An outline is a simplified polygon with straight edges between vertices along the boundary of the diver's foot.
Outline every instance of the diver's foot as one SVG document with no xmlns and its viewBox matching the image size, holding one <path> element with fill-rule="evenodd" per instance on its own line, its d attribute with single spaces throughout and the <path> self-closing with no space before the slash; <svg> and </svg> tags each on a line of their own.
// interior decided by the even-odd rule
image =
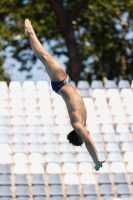
<svg viewBox="0 0 133 200">
<path fill-rule="evenodd" d="M 28 20 L 30 19 L 25 19 L 25 35 L 29 37 L 30 35 L 35 34 L 32 26 L 30 21 Z"/>
</svg>

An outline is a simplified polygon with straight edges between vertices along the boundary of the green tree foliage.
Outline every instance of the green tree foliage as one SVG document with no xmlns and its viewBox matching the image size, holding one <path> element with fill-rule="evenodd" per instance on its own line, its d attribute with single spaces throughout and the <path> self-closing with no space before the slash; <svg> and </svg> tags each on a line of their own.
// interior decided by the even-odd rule
<svg viewBox="0 0 133 200">
<path fill-rule="evenodd" d="M 10 77 L 9 74 L 5 72 L 4 68 L 2 67 L 4 60 L 4 59 L 1 55 L 0 60 L 0 81 L 6 81 L 8 85 L 10 81 Z"/>
<path fill-rule="evenodd" d="M 94 79 L 106 80 L 107 79 L 114 79 L 118 80 L 122 78 L 127 79 L 131 81 L 133 78 L 133 39 L 127 39 L 126 34 L 133 30 L 133 1 L 131 0 L 123 1 L 125 0 L 114 0 L 110 1 L 104 0 L 98 0 L 94 1 L 90 0 L 86 0 L 82 5 L 82 9 L 75 9 L 79 2 L 84 2 L 81 0 L 57 0 L 55 1 L 51 0 L 45 1 L 47 0 L 13 0 L 0 0 L 0 50 L 4 52 L 5 49 L 10 46 L 12 57 L 21 63 L 20 71 L 26 70 L 30 72 L 32 66 L 36 63 L 36 59 L 31 50 L 28 38 L 25 37 L 24 32 L 24 22 L 25 18 L 29 18 L 31 21 L 39 39 L 45 45 L 45 41 L 48 42 L 54 55 L 66 55 L 69 61 L 65 63 L 68 71 L 72 79 L 76 81 L 80 78 L 90 81 Z M 69 33 L 73 31 L 75 41 L 74 46 L 75 51 L 79 58 L 79 66 L 74 64 L 74 62 L 70 62 L 72 55 L 72 49 L 70 54 L 69 42 L 71 44 L 71 37 L 65 38 L 67 37 L 66 30 Z M 54 2 L 59 4 L 63 11 L 61 15 L 58 15 Z M 63 29 L 61 25 L 65 16 L 69 17 L 66 21 L 66 28 Z M 124 14 L 127 14 L 126 21 L 123 21 Z M 54 40 L 54 44 L 50 42 Z"/>
<path fill-rule="evenodd" d="M 133 78 L 133 34 L 131 39 L 125 36 L 133 30 L 133 1 L 130 0 L 126 1 L 121 0 L 119 1 L 115 0 L 109 1 L 103 0 L 105 1 L 89 1 L 87 6 L 88 12 L 82 12 L 82 22 L 79 17 L 78 25 L 76 26 L 80 27 L 81 32 L 79 35 L 79 49 L 81 49 L 82 60 L 88 61 L 87 60 L 88 57 L 92 57 L 93 59 L 89 65 L 86 61 L 85 63 L 86 67 L 84 69 L 83 78 L 90 80 L 93 79 L 98 79 L 103 80 L 110 79 L 114 79 L 117 81 L 120 79 L 128 79 L 130 82 Z M 81 12 L 79 15 L 81 16 Z"/>
</svg>

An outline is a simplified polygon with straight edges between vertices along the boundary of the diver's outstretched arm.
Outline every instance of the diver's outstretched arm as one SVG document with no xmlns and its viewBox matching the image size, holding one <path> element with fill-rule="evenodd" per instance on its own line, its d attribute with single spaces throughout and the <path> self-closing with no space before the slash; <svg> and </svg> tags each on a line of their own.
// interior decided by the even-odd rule
<svg viewBox="0 0 133 200">
<path fill-rule="evenodd" d="M 80 123 L 76 122 L 73 124 L 73 127 L 75 130 L 80 136 L 84 142 L 86 147 L 92 158 L 95 164 L 95 169 L 98 170 L 99 170 L 100 167 L 102 167 L 102 163 L 106 162 L 104 161 L 99 161 L 98 157 L 98 153 L 93 141 L 92 141 L 91 137 L 88 133 L 88 132 Z"/>
</svg>

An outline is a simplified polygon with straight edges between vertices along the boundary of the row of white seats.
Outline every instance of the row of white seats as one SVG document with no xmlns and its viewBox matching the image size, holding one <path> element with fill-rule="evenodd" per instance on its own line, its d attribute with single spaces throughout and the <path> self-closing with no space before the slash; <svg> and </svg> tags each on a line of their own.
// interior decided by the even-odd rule
<svg viewBox="0 0 133 200">
<path fill-rule="evenodd" d="M 36 99 L 46 96 L 44 97 L 48 99 L 50 98 L 52 99 L 59 98 L 57 99 L 61 98 L 60 96 L 53 91 L 49 89 L 50 90 L 43 90 L 45 89 L 37 90 L 29 90 L 31 89 L 23 90 L 15 90 L 15 89 L 8 92 L 7 90 L 3 91 L 0 90 L 0 99 L 17 98 L 27 98 L 29 97 L 34 98 L 38 98 Z M 133 98 L 133 93 L 132 89 L 123 89 L 120 91 L 117 89 L 109 89 L 106 91 L 103 89 L 95 89 L 91 92 L 88 91 L 91 97 L 95 99 L 96 98 L 115 98 L 123 98 L 127 97 L 129 98 Z M 79 93 L 80 95 L 80 90 L 77 90 Z"/>
<path fill-rule="evenodd" d="M 112 115 L 114 116 L 108 115 L 103 115 L 99 116 L 93 115 L 89 115 L 87 118 L 86 124 L 98 124 L 96 125 L 101 124 L 123 124 L 121 123 L 126 124 L 133 124 L 133 115 L 127 115 L 129 116 L 123 115 Z"/>
<path fill-rule="evenodd" d="M 9 116 L 11 120 L 15 116 L 17 121 L 27 119 L 35 121 L 37 121 L 42 117 L 49 117 L 53 119 L 56 119 L 56 117 L 61 118 L 61 116 L 64 120 L 61 120 L 62 123 L 65 120 L 66 120 L 67 123 L 69 121 L 69 117 L 67 112 L 59 112 L 53 111 L 55 112 L 49 111 L 51 112 L 47 113 L 42 109 L 39 110 L 39 112 L 36 110 L 27 109 L 24 111 L 21 109 L 12 109 L 9 111 L 4 109 L 0 109 L 0 124 L 3 123 L 3 124 L 7 122 L 9 118 L 8 118 Z M 96 115 L 96 113 L 89 113 L 89 114 L 87 117 L 86 124 L 105 124 L 103 123 L 110 124 L 118 124 L 122 123 L 127 124 L 133 124 L 133 115 L 132 113 L 124 114 L 117 113 L 114 115 L 113 113 L 113 115 L 105 113 L 105 115 L 103 115 L 103 113 Z"/>
<path fill-rule="evenodd" d="M 41 116 L 54 117 L 58 116 L 67 117 L 69 116 L 67 110 L 62 108 L 63 109 L 58 110 L 58 108 L 52 109 L 49 107 L 46 108 L 42 107 L 41 107 L 38 109 L 30 107 L 26 106 L 28 107 L 21 108 L 13 107 L 9 109 L 5 108 L 0 108 L 0 117 L 3 118 L 7 116 L 21 117 L 26 116 L 37 117 Z M 118 121 L 124 121 L 122 122 L 126 123 L 126 119 L 125 118 L 129 119 L 128 121 L 132 122 L 133 109 L 129 107 L 124 110 L 125 109 L 117 109 L 113 108 L 109 110 L 109 109 L 98 108 L 97 110 L 91 109 L 93 108 L 87 110 L 87 118 L 91 120 L 89 121 L 93 121 L 91 119 L 92 117 L 95 121 L 96 118 L 99 118 L 101 122 L 102 121 L 107 117 L 107 120 L 105 120 L 110 122 L 108 123 L 112 123 L 112 119 L 116 119 L 119 117 L 121 120 Z"/>
<path fill-rule="evenodd" d="M 34 83 L 35 82 L 29 81 L 25 81 L 22 86 L 21 86 L 20 82 L 15 81 L 11 81 L 13 82 L 10 82 L 9 86 L 9 90 L 16 90 L 14 91 L 18 90 L 18 91 L 22 89 L 25 90 L 29 90 L 31 91 L 36 89 L 39 90 L 47 90 L 51 89 L 51 85 L 50 87 L 46 81 L 38 81 L 36 85 L 36 87 Z M 8 89 L 8 87 L 6 83 L 7 82 L 0 82 L 0 91 L 3 91 Z M 104 96 L 105 95 L 104 93 L 104 89 L 94 89 L 94 91 L 99 90 L 99 91 L 96 95 Z M 129 92 L 130 89 L 121 89 L 124 90 L 124 96 L 125 96 L 125 94 L 130 96 L 131 94 L 131 92 Z M 108 89 L 111 90 L 117 90 L 115 89 Z M 125 92 L 125 91 L 129 91 L 127 92 Z M 95 97 L 95 94 L 94 95 Z"/>
<path fill-rule="evenodd" d="M 5 108 L 0 108 L 0 114 L 1 118 L 5 116 L 6 119 L 6 116 L 16 116 L 20 117 L 25 115 L 26 116 L 47 116 L 55 117 L 56 116 L 60 116 L 65 117 L 63 116 L 69 117 L 67 109 L 63 107 L 60 109 L 57 107 L 52 108 L 50 107 L 42 107 L 38 108 L 28 107 L 28 106 L 24 108 L 20 107 L 15 107 L 15 104 L 14 107 L 10 108 L 11 109 Z M 123 117 L 123 122 L 127 120 L 124 118 L 128 118 L 130 115 L 130 119 L 133 114 L 133 109 L 129 107 L 125 108 L 127 109 L 113 107 L 110 109 L 105 109 L 101 108 L 93 109 L 95 108 L 87 109 L 87 119 L 90 120 L 91 120 L 92 117 L 94 121 L 98 118 L 101 120 L 107 117 L 108 120 L 110 121 L 115 118 L 116 120 L 118 117 L 122 119 Z M 131 119 L 130 120 L 131 122 Z"/>
<path fill-rule="evenodd" d="M 115 133 L 115 131 L 118 133 L 130 133 L 130 130 L 128 126 L 124 124 L 117 124 L 115 128 L 112 124 L 104 124 L 100 126 L 102 127 L 95 125 L 91 124 L 93 125 L 88 125 L 87 128 L 90 132 L 91 133 L 100 133 L 98 132 L 107 133 Z M 132 130 L 132 127 L 131 128 Z"/>
<path fill-rule="evenodd" d="M 46 156 L 51 158 L 52 156 L 56 156 L 58 159 L 58 154 L 56 153 L 49 153 L 45 154 L 45 156 L 40 153 L 30 153 L 28 157 L 25 153 L 14 153 L 12 157 L 11 154 L 11 152 L 10 147 L 7 146 L 6 147 L 5 149 L 4 147 L 5 152 L 1 152 L 0 155 L 0 162 L 1 164 L 8 163 L 8 164 L 15 163 L 42 163 L 42 165 L 45 161 L 45 158 Z M 133 163 L 132 159 L 133 155 L 133 151 L 126 151 L 123 155 L 117 152 L 112 152 L 108 153 L 108 155 L 109 159 L 111 155 L 115 155 L 118 156 L 118 154 L 122 157 L 124 158 L 120 160 L 126 163 L 131 162 Z M 85 153 L 84 155 L 86 155 L 87 153 L 89 158 L 91 156 L 88 154 L 87 149 Z M 107 160 L 105 155 L 104 154 L 103 158 L 108 161 L 108 158 Z M 93 162 L 91 157 L 90 159 L 89 159 L 91 164 L 92 161 Z M 82 154 L 83 155 L 81 152 L 76 154 L 76 155 L 80 154 L 80 155 Z M 100 154 L 98 152 L 99 157 L 101 158 Z M 3 146 L 4 146 L 8 144 L 3 144 Z M 72 155 L 73 157 L 73 153 L 71 153 Z M 64 155 L 66 155 L 65 153 Z M 109 162 L 111 162 L 110 160 Z M 8 150 L 7 148 L 8 147 Z M 69 153 L 68 154 L 69 156 Z"/>
<path fill-rule="evenodd" d="M 122 98 L 127 97 L 131 98 L 133 97 L 133 93 L 132 89 L 121 89 L 120 91 L 117 89 L 106 89 L 108 90 L 102 89 L 95 89 L 90 93 L 92 94 L 90 94 L 92 98 L 111 98 L 112 96 L 112 99 L 115 95 L 115 98 Z"/>
<path fill-rule="evenodd" d="M 15 88 L 15 89 L 26 88 L 32 88 L 30 89 L 37 88 L 48 88 L 49 85 L 48 84 L 46 81 L 38 81 L 36 85 L 36 87 L 33 81 L 24 81 L 22 85 L 22 87 L 19 81 L 12 81 L 9 83 L 9 87 L 10 89 Z M 133 88 L 133 80 L 130 86 L 130 84 L 128 80 L 120 80 L 118 84 L 118 88 L 131 88 L 129 87 Z M 86 89 L 90 88 L 90 86 L 88 82 L 87 81 L 79 80 L 77 86 L 77 88 L 82 89 Z M 103 84 L 102 81 L 94 80 L 91 83 L 91 87 L 94 88 L 103 88 Z M 117 88 L 117 86 L 115 82 L 115 81 L 108 80 L 105 84 L 105 88 Z M 7 88 L 7 83 L 3 81 L 1 81 L 0 84 L 0 88 Z M 71 84 L 76 88 L 75 82 L 73 81 L 71 81 Z M 108 86 L 110 85 L 111 87 L 107 87 L 108 84 Z"/>
<path fill-rule="evenodd" d="M 111 106 L 118 104 L 116 105 L 126 106 L 127 104 L 131 104 L 131 103 L 133 100 L 133 98 L 126 97 L 122 100 L 119 98 L 117 98 L 111 97 L 107 102 L 106 98 L 96 98 L 93 102 L 93 99 L 92 98 L 88 99 L 89 98 L 84 99 L 86 98 L 83 99 L 85 103 L 85 104 L 87 107 L 94 106 L 92 107 L 105 106 L 113 107 Z M 10 100 L 4 99 L 0 99 L 1 105 L 3 102 L 3 104 L 16 102 L 20 103 L 27 102 L 32 100 L 34 102 L 41 104 L 42 102 L 49 106 L 49 105 L 54 107 L 54 106 L 58 105 L 58 103 L 62 104 L 60 105 L 66 107 L 66 105 L 64 101 L 60 96 L 59 100 L 58 98 L 56 98 L 53 100 L 44 97 L 39 99 L 40 100 L 37 100 L 33 98 L 29 95 L 29 98 L 23 99 L 18 98 L 17 94 L 16 97 L 17 98 L 8 99 Z"/>
<path fill-rule="evenodd" d="M 63 124 L 66 125 L 70 125 L 70 121 L 68 117 L 62 116 L 55 117 L 55 120 L 53 117 L 47 116 L 40 116 L 40 118 L 34 117 L 26 117 L 24 120 L 24 117 L 13 117 L 9 120 L 6 118 L 0 118 L 0 124 L 3 125 L 3 124 L 8 125 L 25 125 L 23 124 L 32 125 L 48 125 L 46 124 L 50 125 L 59 124 L 59 125 Z"/>
<path fill-rule="evenodd" d="M 25 106 L 30 107 L 36 108 L 37 107 L 52 107 L 52 106 L 54 107 L 59 104 L 61 105 L 59 106 L 65 107 L 66 107 L 66 106 L 63 100 L 61 101 L 57 101 L 57 100 L 52 103 L 48 99 L 44 98 L 42 98 L 38 101 L 34 100 L 36 99 L 30 99 L 31 98 L 24 100 L 24 101 L 20 99 L 14 99 L 7 101 L 9 100 L 0 100 L 0 107 L 10 107 L 8 106 L 13 107 L 11 106 L 16 107 L 14 106 L 19 107 L 20 107 L 20 108 Z"/>
<path fill-rule="evenodd" d="M 27 164 L 21 163 L 14 164 L 13 171 L 14 174 L 46 174 L 44 173 L 53 174 L 59 174 L 64 173 L 68 174 L 73 173 L 76 175 L 76 173 L 95 173 L 127 173 L 125 172 L 132 173 L 133 171 L 133 162 L 128 162 L 126 166 L 121 162 L 114 162 L 109 165 L 109 164 L 105 162 L 103 165 L 103 167 L 98 171 L 93 170 L 94 168 L 94 166 L 92 170 L 92 165 L 89 163 L 80 163 L 78 170 L 76 168 L 75 164 L 69 163 L 63 164 L 64 167 L 62 172 L 60 165 L 57 163 L 48 163 L 46 167 L 46 171 L 45 172 L 43 164 L 39 163 L 32 163 L 28 168 Z M 72 178 L 71 176 L 71 180 L 72 182 Z M 11 164 L 10 162 L 9 164 Z M 69 164 L 69 168 L 68 166 Z"/>
<path fill-rule="evenodd" d="M 11 109 L 11 111 L 0 109 L 0 124 L 4 123 L 8 123 L 6 122 L 10 119 L 8 118 L 9 116 L 12 121 L 13 117 L 16 117 L 16 124 L 20 119 L 21 121 L 25 119 L 29 121 L 37 121 L 42 117 L 51 117 L 51 120 L 56 119 L 54 120 L 61 118 L 61 123 L 65 122 L 65 119 L 67 124 L 69 120 L 68 112 L 59 112 L 56 110 L 55 109 L 52 113 L 52 109 L 49 113 L 47 113 L 42 109 L 39 110 L 39 112 L 36 110 L 26 109 L 25 113 L 22 109 Z M 120 115 L 118 112 L 117 115 L 94 115 L 94 112 L 93 115 L 90 115 L 90 112 L 89 115 L 87 117 L 86 124 L 105 124 L 103 123 L 110 124 L 118 124 L 122 123 L 127 124 L 133 124 L 133 114 L 131 115 Z M 56 118 L 57 117 L 59 118 Z"/>
<path fill-rule="evenodd" d="M 9 90 L 21 90 L 21 89 L 26 90 L 36 90 L 34 89 L 46 90 L 50 89 L 50 86 L 49 86 L 47 81 L 38 81 L 36 85 L 36 87 L 33 81 L 24 81 L 21 87 L 21 83 L 18 81 L 11 81 L 9 84 Z M 0 91 L 4 90 L 2 91 L 4 91 L 8 90 L 8 87 L 6 82 L 2 81 L 0 81 Z"/>
<path fill-rule="evenodd" d="M 24 116 L 13 116 L 9 118 L 7 117 L 0 117 L 0 125 L 38 125 L 55 125 L 53 124 L 60 125 L 70 125 L 70 120 L 68 116 L 56 115 L 52 116 L 48 115 L 46 115 L 42 113 L 39 117 L 31 116 L 31 115 L 23 117 Z M 133 115 L 129 116 L 127 119 L 123 116 L 118 115 L 116 116 L 115 116 L 113 120 L 112 120 L 110 116 L 103 116 L 98 118 L 94 116 L 90 117 L 87 118 L 86 125 L 90 126 L 94 125 L 101 125 L 101 129 L 105 129 L 105 125 L 111 125 L 113 126 L 113 124 L 116 125 L 116 131 L 119 132 L 120 132 L 123 127 L 124 129 L 124 131 L 129 132 L 128 124 L 133 124 Z M 108 127 L 112 129 L 112 126 Z M 92 127 L 95 128 L 94 126 Z M 114 130 L 114 127 L 113 129 Z"/>
<path fill-rule="evenodd" d="M 22 137 L 22 135 L 16 139 L 15 136 L 12 140 L 7 137 L 0 137 L 0 150 L 11 154 L 12 152 L 11 147 L 12 145 L 13 149 L 13 152 L 25 152 L 29 150 L 31 146 L 35 147 L 34 150 L 36 152 L 52 153 L 53 151 L 56 153 L 62 152 L 63 153 L 72 153 L 77 152 L 83 153 L 87 151 L 85 146 L 83 143 L 82 148 L 72 148 L 72 145 L 70 145 L 67 139 L 67 137 L 65 134 L 65 138 L 57 140 L 58 144 L 57 146 L 56 143 L 56 139 L 51 137 L 51 141 L 47 139 L 45 134 L 43 137 L 39 137 L 39 136 L 35 134 L 30 134 L 32 135 L 25 136 L 25 138 Z M 132 138 L 130 134 L 129 134 L 126 139 L 126 134 L 122 135 L 122 134 L 118 137 L 117 137 L 113 134 L 111 139 L 111 133 L 108 137 L 108 134 L 104 135 L 104 137 L 102 141 L 101 136 L 98 136 L 98 134 L 94 137 L 92 134 L 91 137 L 92 139 L 99 152 L 103 152 L 106 151 L 107 153 L 112 152 L 116 152 L 120 153 L 120 148 L 122 152 L 131 151 L 133 151 L 133 142 Z M 37 148 L 40 144 L 40 149 L 35 148 Z M 11 144 L 12 142 L 11 146 L 8 144 Z M 43 145 L 42 147 L 41 145 L 42 143 Z"/>
<path fill-rule="evenodd" d="M 54 115 L 63 116 L 68 116 L 68 112 L 66 108 L 58 105 L 56 108 L 56 106 L 52 108 L 52 107 L 44 105 L 38 107 L 34 106 L 33 108 L 32 102 L 30 105 L 30 102 L 26 102 L 26 103 L 27 104 L 23 105 L 16 104 L 18 106 L 15 106 L 15 102 L 10 106 L 12 107 L 0 107 L 0 116 L 9 116 L 7 115 L 16 116 L 23 116 L 25 111 L 25 113 L 26 115 L 37 116 L 38 114 L 41 115 L 54 117 Z M 95 117 L 96 115 L 103 116 L 120 116 L 133 115 L 133 105 L 132 107 L 128 106 L 125 108 L 121 107 L 117 107 L 115 106 L 110 108 L 106 107 L 99 107 L 95 109 L 94 107 L 88 108 L 86 109 L 87 113 L 87 116 L 93 116 Z"/>
<path fill-rule="evenodd" d="M 102 106 L 95 109 L 94 107 L 89 108 L 85 109 L 87 110 L 87 115 L 89 116 L 93 116 L 97 115 L 101 116 L 105 115 L 106 116 L 112 116 L 110 115 L 114 116 L 133 115 L 133 106 L 128 105 L 127 107 L 123 107 L 115 106 L 110 108 L 106 107 L 102 107 Z"/>
<path fill-rule="evenodd" d="M 9 124 L 10 119 L 11 120 L 11 124 L 15 124 L 13 123 L 20 124 L 24 124 L 24 120 L 26 123 L 27 124 L 40 124 L 40 120 L 42 120 L 44 119 L 40 117 L 42 117 L 51 119 L 52 123 L 54 119 L 55 124 L 70 124 L 70 120 L 67 112 L 61 113 L 54 112 L 53 114 L 51 110 L 51 113 L 46 113 L 41 110 L 38 112 L 34 112 L 30 110 L 26 110 L 25 112 L 22 112 L 22 110 L 11 110 L 11 112 L 1 113 L 0 114 L 0 124 Z M 86 122 L 87 125 L 92 124 L 100 125 L 101 124 L 122 124 L 133 124 L 133 115 L 127 115 L 129 116 L 123 115 L 119 115 L 119 114 L 115 116 L 107 115 L 100 115 L 102 116 L 90 115 L 88 116 Z M 10 116 L 10 118 L 7 117 Z"/>
<path fill-rule="evenodd" d="M 12 143 L 25 143 L 26 140 L 29 143 L 56 143 L 56 138 L 55 134 L 51 133 L 52 134 L 46 133 L 40 134 L 36 131 L 35 132 L 35 129 L 33 133 L 28 133 L 27 135 L 17 132 L 20 134 L 13 134 L 12 139 L 11 141 L 8 133 L 1 133 L 0 136 L 0 143 L 6 143 L 10 143 L 12 140 Z M 104 133 L 104 135 L 103 135 L 99 133 L 94 133 L 96 134 L 90 134 L 94 142 L 102 142 L 102 138 L 105 143 L 108 142 L 132 142 L 132 134 L 130 133 L 121 133 L 117 134 L 113 133 Z M 66 143 L 68 142 L 66 138 L 66 134 L 62 134 L 58 135 L 58 142 L 61 143 Z M 0 144 L 0 148 L 1 148 L 1 144 Z M 41 131 L 39 132 L 41 133 Z"/>
<path fill-rule="evenodd" d="M 37 101 L 34 99 L 29 98 L 29 99 L 22 100 L 20 99 L 2 100 L 0 100 L 0 108 L 19 107 L 17 108 L 28 107 L 34 108 L 41 107 L 47 108 L 48 107 L 50 108 L 55 107 L 59 108 L 59 104 L 61 108 L 66 108 L 66 105 L 64 101 L 62 100 L 55 100 L 51 102 L 51 101 L 45 98 L 42 98 Z M 118 107 L 119 109 L 128 108 L 130 107 L 133 108 L 133 103 L 132 105 L 133 99 L 126 98 L 121 102 L 120 100 L 111 98 L 109 101 L 109 103 L 107 103 L 106 99 L 97 99 L 93 102 L 85 101 L 85 105 L 87 110 L 95 109 L 100 108 L 107 109 L 116 108 Z"/>
<path fill-rule="evenodd" d="M 47 108 L 42 107 L 38 109 L 36 108 L 30 108 L 28 107 L 24 109 L 20 108 L 14 106 L 14 107 L 10 109 L 6 108 L 0 108 L 0 116 L 16 116 L 14 115 L 18 116 L 22 116 L 26 115 L 31 116 L 52 116 L 50 117 L 54 116 L 53 117 L 57 115 L 58 116 L 68 116 L 68 113 L 66 109 L 64 108 L 60 109 L 60 110 L 57 108 L 56 107 L 52 109 L 51 107 L 45 107 Z"/>
<path fill-rule="evenodd" d="M 94 134 L 96 133 L 100 133 L 100 132 L 104 134 L 105 133 L 116 133 L 114 132 L 121 133 L 128 133 L 133 132 L 133 127 L 132 125 L 129 130 L 129 127 L 125 124 L 117 124 L 115 127 L 111 124 L 103 124 L 100 126 L 93 124 L 89 124 L 91 125 L 86 125 L 87 130 L 91 131 L 89 132 Z M 51 124 L 51 120 L 49 124 L 48 121 L 43 122 L 43 119 L 42 121 L 41 131 L 45 133 L 52 133 L 56 134 L 56 133 L 60 134 L 64 134 L 69 133 L 72 129 L 72 127 L 68 125 L 59 124 L 61 125 L 59 125 Z M 23 129 L 21 128 L 25 128 L 21 126 L 25 125 L 26 127 L 26 124 L 22 124 L 25 122 L 23 121 L 21 121 L 22 118 L 18 119 L 18 125 L 15 117 L 14 120 L 14 124 L 11 124 L 14 126 L 9 127 L 9 130 L 7 126 L 8 125 L 1 125 L 0 128 L 0 133 L 4 133 L 10 131 L 12 131 L 14 133 L 23 133 Z M 37 124 L 33 124 L 31 122 L 28 126 L 32 126 L 33 125 L 33 129 L 29 132 L 29 131 L 26 132 L 33 133 L 34 133 L 35 130 L 37 132 L 36 128 L 34 131 L 34 126 L 36 125 L 37 127 Z M 21 123 L 19 123 L 19 119 L 20 121 Z M 42 118 L 44 119 L 46 118 Z"/>
</svg>

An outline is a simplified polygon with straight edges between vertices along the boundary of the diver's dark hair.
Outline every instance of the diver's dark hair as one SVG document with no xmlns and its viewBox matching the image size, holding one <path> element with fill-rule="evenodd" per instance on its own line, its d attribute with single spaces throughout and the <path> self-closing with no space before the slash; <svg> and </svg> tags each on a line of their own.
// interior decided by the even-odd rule
<svg viewBox="0 0 133 200">
<path fill-rule="evenodd" d="M 73 145 L 74 147 L 74 145 L 77 146 L 81 146 L 83 144 L 83 140 L 82 139 L 77 133 L 74 129 L 73 131 L 71 131 L 67 136 L 68 141 L 69 139 L 69 143 Z"/>
</svg>

